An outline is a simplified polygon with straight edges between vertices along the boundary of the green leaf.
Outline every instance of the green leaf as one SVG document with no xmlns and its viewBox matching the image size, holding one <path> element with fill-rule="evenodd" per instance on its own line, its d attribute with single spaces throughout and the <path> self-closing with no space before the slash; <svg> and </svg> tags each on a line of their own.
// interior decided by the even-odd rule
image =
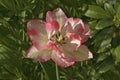
<svg viewBox="0 0 120 80">
<path fill-rule="evenodd" d="M 116 47 L 113 54 L 115 56 L 116 62 L 120 62 L 120 45 Z"/>
<path fill-rule="evenodd" d="M 117 9 L 117 10 L 116 14 L 119 15 L 120 13 L 120 4 Z"/>
<path fill-rule="evenodd" d="M 6 8 L 11 10 L 15 10 L 16 9 L 14 0 L 10 0 L 8 1 L 4 0 L 0 0 L 0 4 Z"/>
<path fill-rule="evenodd" d="M 95 46 L 96 47 L 100 47 L 98 48 L 103 47 L 103 45 L 109 44 L 110 40 L 111 41 L 112 36 L 111 36 L 113 32 L 113 28 L 106 28 L 104 29 L 100 32 L 93 38 L 95 38 L 93 42 L 94 42 Z M 108 39 L 109 42 L 107 43 L 106 43 L 105 39 L 106 41 Z M 105 41 L 105 42 L 104 43 L 104 41 Z M 101 46 L 101 44 L 102 44 L 102 45 Z"/>
<path fill-rule="evenodd" d="M 112 16 L 114 16 L 115 12 L 115 11 L 112 5 L 107 3 L 105 3 L 104 6 L 105 10 Z"/>
<path fill-rule="evenodd" d="M 102 19 L 97 23 L 96 28 L 97 29 L 102 29 L 106 27 L 110 26 L 114 24 L 112 20 L 107 18 L 103 19 Z"/>
<path fill-rule="evenodd" d="M 118 27 L 120 26 L 120 4 L 117 8 L 116 6 L 117 10 L 116 8 L 116 15 L 115 15 L 113 20 L 117 28 Z"/>
<path fill-rule="evenodd" d="M 103 40 L 100 46 L 101 47 L 103 47 L 109 45 L 111 43 L 112 37 L 109 37 L 105 40 Z"/>
<path fill-rule="evenodd" d="M 120 3 L 120 2 L 116 2 L 114 5 L 115 12 L 116 11 L 117 11 L 119 7 Z"/>
<path fill-rule="evenodd" d="M 102 61 L 108 57 L 105 53 L 100 53 L 100 55 L 98 57 L 96 61 L 97 63 L 101 61 Z"/>
<path fill-rule="evenodd" d="M 108 71 L 112 68 L 114 64 L 111 58 L 109 57 L 101 63 L 98 67 L 98 72 L 100 73 L 104 73 Z"/>
<path fill-rule="evenodd" d="M 4 74 L 6 73 L 2 74 L 2 76 L 0 73 L 0 80 L 16 80 L 18 79 L 14 76 L 9 74 Z"/>
<path fill-rule="evenodd" d="M 108 16 L 107 12 L 105 10 L 98 6 L 94 5 L 89 5 L 88 8 L 87 13 L 86 11 L 85 15 L 92 18 L 96 18 L 97 19 L 111 17 L 109 16 Z"/>
<path fill-rule="evenodd" d="M 99 5 L 103 5 L 107 0 L 96 0 L 96 3 Z"/>
<path fill-rule="evenodd" d="M 113 48 L 115 48 L 120 45 L 120 32 L 119 34 L 120 30 L 118 29 L 116 29 L 115 31 L 114 29 L 113 36 L 111 44 Z"/>
<path fill-rule="evenodd" d="M 57 77 L 56 75 L 56 72 L 55 67 L 51 67 L 51 66 L 45 63 L 40 63 L 41 66 L 46 76 L 46 79 L 49 80 L 57 80 L 58 75 Z"/>
</svg>

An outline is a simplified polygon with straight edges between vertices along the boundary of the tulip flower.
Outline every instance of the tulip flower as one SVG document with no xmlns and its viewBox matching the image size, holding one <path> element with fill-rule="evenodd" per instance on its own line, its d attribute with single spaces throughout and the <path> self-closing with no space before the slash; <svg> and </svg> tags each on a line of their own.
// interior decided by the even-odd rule
<svg viewBox="0 0 120 80">
<path fill-rule="evenodd" d="M 39 19 L 35 19 L 31 20 L 27 23 L 27 32 L 29 37 L 32 42 L 32 46 L 27 51 L 25 56 L 28 58 L 34 59 L 34 60 L 42 62 L 45 62 L 51 59 L 58 65 L 61 67 L 67 67 L 72 65 L 76 62 L 79 61 L 83 61 L 88 59 L 93 58 L 93 56 L 91 52 L 89 50 L 84 44 L 88 39 L 90 35 L 90 31 L 89 26 L 84 23 L 83 22 L 80 18 L 74 18 L 72 17 L 68 18 L 63 11 L 59 8 L 56 9 L 52 11 L 48 11 L 46 14 L 46 21 L 45 21 Z"/>
</svg>

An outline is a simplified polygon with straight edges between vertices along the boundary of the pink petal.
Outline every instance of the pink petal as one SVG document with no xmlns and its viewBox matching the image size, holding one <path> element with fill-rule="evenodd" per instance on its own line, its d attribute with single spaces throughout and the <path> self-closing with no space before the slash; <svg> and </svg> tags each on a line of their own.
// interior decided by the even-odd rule
<svg viewBox="0 0 120 80">
<path fill-rule="evenodd" d="M 75 55 L 74 56 L 76 59 L 76 61 L 81 61 L 93 58 L 93 55 L 92 54 L 87 47 L 88 46 L 83 45 L 79 47 L 77 51 L 75 51 Z M 74 54 L 74 53 L 73 52 L 73 54 Z"/>
<path fill-rule="evenodd" d="M 45 47 L 45 46 L 48 41 L 47 34 L 45 27 L 45 22 L 44 22 L 40 20 L 30 20 L 27 24 L 27 32 L 33 44 L 38 50 Z"/>
<path fill-rule="evenodd" d="M 81 39 L 81 43 L 83 43 L 88 40 L 90 34 L 90 30 L 88 26 L 86 24 L 85 25 L 81 19 L 77 18 L 73 19 L 75 18 L 69 18 L 66 23 L 64 28 L 63 29 L 63 33 L 70 34 L 71 33 L 78 34 L 79 35 Z"/>
<path fill-rule="evenodd" d="M 47 22 L 46 25 L 46 30 L 48 34 L 48 38 L 50 38 L 57 30 L 58 32 L 59 26 L 59 25 L 57 21 L 50 21 L 52 22 Z"/>
<path fill-rule="evenodd" d="M 60 28 L 64 25 L 67 19 L 67 18 L 64 12 L 59 8 L 56 9 L 52 11 L 48 11 L 46 15 L 46 22 L 53 21 L 57 21 L 59 24 Z"/>
<path fill-rule="evenodd" d="M 82 43 L 86 42 L 88 39 L 90 35 L 90 31 L 91 33 L 89 26 L 87 25 L 85 25 L 85 28 L 83 34 L 81 34 L 82 39 Z"/>
<path fill-rule="evenodd" d="M 60 46 L 60 49 L 63 51 L 61 52 L 65 52 L 69 53 L 74 51 L 78 48 L 77 45 L 77 44 L 69 42 L 65 43 L 67 44 L 62 44 L 62 46 Z"/>
<path fill-rule="evenodd" d="M 70 61 L 72 62 L 68 61 L 61 56 L 63 55 L 59 55 L 59 52 L 57 52 L 54 50 L 51 56 L 52 60 L 58 65 L 63 68 L 68 67 L 74 64 L 76 62 Z"/>
<path fill-rule="evenodd" d="M 78 50 L 70 51 L 73 47 L 74 48 L 73 46 L 72 48 L 69 46 L 67 46 L 63 47 L 64 58 L 68 61 L 81 61 L 86 60 L 94 57 L 93 56 L 92 54 L 86 46 L 82 45 L 78 48 L 76 49 Z"/>
<path fill-rule="evenodd" d="M 67 32 L 73 33 L 82 34 L 84 30 L 84 24 L 81 19 L 77 18 L 73 19 L 75 18 L 69 18 L 66 23 L 65 25 Z"/>
<path fill-rule="evenodd" d="M 43 50 L 39 51 L 41 50 L 37 51 L 39 50 L 35 48 L 37 47 L 31 46 L 27 52 L 25 56 L 27 57 L 25 58 L 31 58 L 38 61 L 44 62 L 49 60 L 51 56 L 51 51 L 46 49 L 47 50 Z"/>
<path fill-rule="evenodd" d="M 62 45 L 61 47 L 60 45 L 60 49 L 63 54 L 61 55 L 68 61 L 75 61 L 74 54 L 72 54 L 73 52 L 77 50 L 78 46 L 77 44 L 68 42 L 67 43 Z"/>
<path fill-rule="evenodd" d="M 67 33 L 66 35 L 72 44 L 73 43 L 74 43 L 78 45 L 78 48 L 81 44 L 81 38 L 78 34 L 74 33 Z"/>
</svg>

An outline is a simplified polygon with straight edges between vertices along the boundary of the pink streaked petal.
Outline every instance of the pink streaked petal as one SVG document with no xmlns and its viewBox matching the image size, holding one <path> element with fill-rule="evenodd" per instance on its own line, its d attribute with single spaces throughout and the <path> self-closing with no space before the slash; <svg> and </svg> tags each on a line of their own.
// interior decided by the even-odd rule
<svg viewBox="0 0 120 80">
<path fill-rule="evenodd" d="M 85 28 L 83 34 L 81 34 L 82 39 L 82 43 L 86 42 L 88 39 L 90 35 L 90 31 L 91 33 L 89 26 L 87 25 L 85 25 Z"/>
<path fill-rule="evenodd" d="M 48 11 L 46 15 L 46 22 L 53 21 L 57 21 L 59 24 L 60 28 L 64 25 L 67 19 L 67 18 L 64 12 L 59 8 L 56 9 L 52 11 Z"/>
<path fill-rule="evenodd" d="M 40 20 L 36 20 L 38 19 L 34 20 L 30 20 L 27 24 L 27 29 L 28 31 L 34 29 L 33 30 L 33 32 L 37 30 L 38 31 L 43 33 L 41 34 L 46 34 L 45 23 L 44 21 Z M 30 32 L 28 32 L 28 33 L 29 33 Z"/>
<path fill-rule="evenodd" d="M 54 13 L 52 11 L 48 11 L 46 14 L 46 22 L 55 21 L 56 20 L 56 16 L 52 14 Z"/>
<path fill-rule="evenodd" d="M 39 35 L 39 30 L 36 28 L 31 28 L 33 29 L 29 29 L 28 32 L 29 35 L 34 35 L 32 36 L 36 35 Z"/>
<path fill-rule="evenodd" d="M 60 48 L 63 54 L 61 55 L 68 61 L 75 61 L 74 54 L 70 54 L 77 50 L 78 46 L 77 44 L 68 42 L 67 43 L 62 45 Z"/>
<path fill-rule="evenodd" d="M 78 44 L 77 45 L 78 48 L 81 44 L 81 41 L 77 39 L 73 39 L 73 41 L 72 39 L 70 43 L 74 44 Z"/>
<path fill-rule="evenodd" d="M 69 61 L 81 61 L 86 60 L 94 57 L 93 56 L 92 54 L 86 46 L 82 45 L 78 48 L 77 49 L 77 50 L 72 51 L 68 51 L 68 49 L 66 49 L 71 47 L 68 46 L 67 48 L 63 48 L 64 50 L 63 51 L 64 55 L 63 55 L 66 60 Z"/>
<path fill-rule="evenodd" d="M 48 34 L 48 38 L 50 38 L 57 30 L 58 32 L 59 26 L 59 25 L 57 21 L 50 21 L 52 22 L 47 22 L 46 25 L 46 30 Z"/>
<path fill-rule="evenodd" d="M 62 44 L 62 46 L 60 46 L 60 50 L 61 49 L 63 53 L 65 52 L 69 53 L 74 51 L 77 50 L 78 46 L 77 48 L 78 45 L 74 43 L 68 42 L 66 44 Z"/>
<path fill-rule="evenodd" d="M 58 65 L 63 68 L 68 67 L 74 64 L 76 62 L 72 61 L 71 62 L 66 60 L 67 59 L 64 59 L 62 55 L 59 55 L 59 52 L 56 52 L 55 49 L 51 55 L 52 60 Z"/>
<path fill-rule="evenodd" d="M 27 52 L 25 56 L 27 57 L 25 58 L 31 58 L 38 61 L 44 62 L 49 60 L 51 56 L 51 50 L 47 49 L 49 50 L 45 50 L 37 51 L 39 50 L 35 48 L 37 47 L 31 46 Z"/>
<path fill-rule="evenodd" d="M 51 41 L 49 41 L 46 46 L 46 49 L 49 49 L 54 47 L 55 43 Z"/>
<path fill-rule="evenodd" d="M 77 61 L 81 61 L 93 58 L 93 54 L 92 53 L 87 47 L 88 46 L 83 45 L 81 46 L 80 46 L 76 52 L 76 54 L 77 54 L 79 55 L 75 55 Z"/>
<path fill-rule="evenodd" d="M 71 33 L 75 33 L 79 35 L 81 39 L 81 43 L 83 43 L 87 41 L 89 37 L 90 33 L 90 30 L 88 25 L 84 24 L 82 20 L 78 18 L 69 18 L 66 23 L 64 29 L 63 27 L 64 30 L 63 31 L 67 33 L 65 34 Z"/>
<path fill-rule="evenodd" d="M 70 23 L 72 28 L 74 29 L 76 25 L 80 23 L 80 24 L 84 25 L 80 22 L 82 21 L 78 18 L 76 18 L 70 17 L 72 18 L 68 18 L 67 22 L 69 22 Z"/>
<path fill-rule="evenodd" d="M 45 22 L 41 20 L 30 20 L 27 24 L 27 32 L 34 46 L 38 49 L 44 48 L 47 42 L 48 41 L 47 34 L 45 27 Z"/>
<path fill-rule="evenodd" d="M 66 27 L 68 27 L 65 29 L 70 29 L 66 31 L 73 33 L 71 32 L 79 34 L 83 33 L 84 28 L 84 24 L 81 19 L 77 18 L 69 18 L 66 23 L 65 26 Z"/>
<path fill-rule="evenodd" d="M 68 33 L 68 37 L 70 40 L 73 39 L 79 39 L 79 35 L 75 33 Z"/>
<path fill-rule="evenodd" d="M 74 43 L 78 45 L 79 47 L 81 44 L 81 38 L 78 34 L 74 33 L 67 33 L 66 35 L 72 44 L 73 43 Z"/>
</svg>

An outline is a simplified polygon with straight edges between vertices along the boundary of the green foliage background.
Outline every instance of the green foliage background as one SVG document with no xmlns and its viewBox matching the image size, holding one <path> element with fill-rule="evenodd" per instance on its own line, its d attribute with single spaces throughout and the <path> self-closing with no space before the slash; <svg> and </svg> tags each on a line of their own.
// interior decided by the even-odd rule
<svg viewBox="0 0 120 80">
<path fill-rule="evenodd" d="M 118 0 L 0 0 L 0 80 L 120 80 L 120 1 Z M 92 52 L 94 56 L 94 58 L 88 61 L 80 62 L 78 62 L 73 66 L 63 69 L 56 66 L 54 62 L 50 61 L 43 63 L 37 62 L 30 59 L 27 59 L 23 56 L 25 55 L 25 51 L 30 47 L 31 43 L 26 33 L 26 25 L 29 20 L 34 18 L 37 19 L 37 18 L 46 20 L 45 19 L 46 11 L 56 9 L 58 7 L 62 8 L 67 15 L 67 16 L 72 17 L 76 17 L 80 18 L 90 26 L 91 30 L 91 35 L 88 41 L 85 43 L 89 48 Z"/>
</svg>

